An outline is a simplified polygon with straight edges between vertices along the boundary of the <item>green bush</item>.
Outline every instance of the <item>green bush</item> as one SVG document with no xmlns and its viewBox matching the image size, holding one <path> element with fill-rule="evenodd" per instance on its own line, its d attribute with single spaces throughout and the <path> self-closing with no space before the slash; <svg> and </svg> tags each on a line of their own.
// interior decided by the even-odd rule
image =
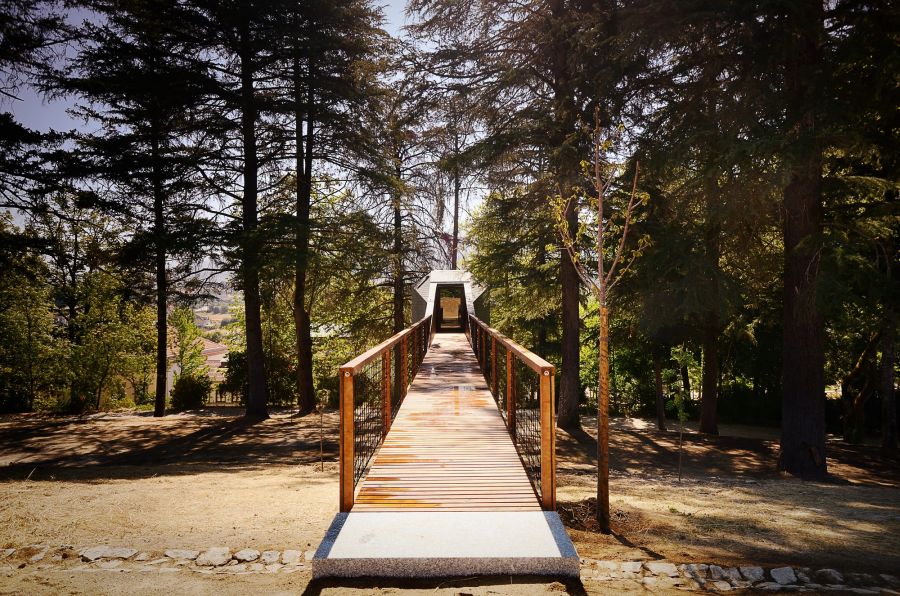
<svg viewBox="0 0 900 596">
<path fill-rule="evenodd" d="M 198 376 L 188 375 L 178 376 L 170 396 L 172 410 L 179 411 L 200 408 L 206 403 L 209 397 L 212 385 L 211 381 L 206 375 Z"/>
</svg>

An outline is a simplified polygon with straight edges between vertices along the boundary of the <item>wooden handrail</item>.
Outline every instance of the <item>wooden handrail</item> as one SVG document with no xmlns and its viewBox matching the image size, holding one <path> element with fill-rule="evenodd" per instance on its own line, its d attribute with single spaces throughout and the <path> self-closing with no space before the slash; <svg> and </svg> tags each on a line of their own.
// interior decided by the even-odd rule
<svg viewBox="0 0 900 596">
<path fill-rule="evenodd" d="M 520 449 L 516 439 L 517 428 L 516 419 L 517 399 L 514 388 L 513 358 L 517 358 L 536 373 L 539 379 L 538 391 L 539 395 L 540 429 L 541 450 L 540 455 L 540 496 L 542 509 L 556 510 L 556 452 L 554 388 L 555 384 L 555 367 L 548 362 L 486 324 L 473 315 L 469 314 L 471 328 L 469 335 L 483 371 L 490 362 L 490 378 L 485 377 L 489 387 L 494 395 L 498 394 L 497 343 L 507 347 L 506 362 L 506 423 L 517 449 Z"/>
<path fill-rule="evenodd" d="M 490 327 L 475 316 L 470 314 L 470 319 L 474 320 L 478 326 L 482 327 L 488 334 L 506 347 L 522 360 L 523 362 L 533 370 L 541 374 L 545 371 L 550 371 L 550 375 L 555 375 L 555 367 L 550 363 L 501 333 L 495 329 Z"/>
<path fill-rule="evenodd" d="M 427 322 L 430 324 L 431 315 L 429 315 L 377 345 L 351 360 L 340 366 L 341 371 L 349 370 L 354 375 L 384 351 L 391 348 L 399 342 L 406 336 L 413 332 L 419 327 Z"/>
</svg>

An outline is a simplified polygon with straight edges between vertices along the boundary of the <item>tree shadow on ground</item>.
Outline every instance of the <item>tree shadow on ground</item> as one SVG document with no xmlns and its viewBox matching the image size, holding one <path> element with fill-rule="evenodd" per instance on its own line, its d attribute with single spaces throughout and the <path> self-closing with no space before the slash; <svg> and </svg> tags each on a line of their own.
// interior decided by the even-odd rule
<svg viewBox="0 0 900 596">
<path fill-rule="evenodd" d="M 206 414 L 202 415 L 179 415 L 161 418 L 114 417 L 108 418 L 30 418 L 18 424 L 5 420 L 0 423 L 0 464 L 0 476 L 10 479 L 39 478 L 62 474 L 74 480 L 80 479 L 109 478 L 115 470 L 131 478 L 141 475 L 137 471 L 145 467 L 150 475 L 183 474 L 192 467 L 215 466 L 218 471 L 227 472 L 274 465 L 307 464 L 320 462 L 319 416 L 299 418 L 282 415 L 264 420 L 252 419 L 232 414 Z M 326 461 L 333 461 L 338 451 L 335 414 L 324 416 L 324 455 Z"/>
<path fill-rule="evenodd" d="M 682 483 L 677 481 L 678 433 L 620 428 L 613 429 L 610 440 L 611 478 L 624 493 L 612 495 L 612 536 L 600 534 L 596 521 L 595 498 L 574 501 L 561 498 L 557 509 L 577 544 L 600 557 L 642 556 L 692 562 L 710 562 L 778 566 L 786 564 L 830 566 L 867 571 L 883 571 L 900 567 L 900 556 L 894 546 L 898 516 L 896 487 L 900 485 L 900 461 L 895 453 L 885 453 L 871 447 L 840 444 L 829 444 L 829 467 L 836 472 L 829 482 L 804 482 L 776 472 L 777 442 L 753 438 L 685 436 Z M 566 495 L 593 495 L 596 470 L 596 436 L 588 424 L 583 431 L 558 433 L 560 485 Z"/>
<path fill-rule="evenodd" d="M 745 437 L 713 436 L 685 433 L 683 439 L 682 474 L 687 477 L 729 477 L 774 478 L 780 476 L 777 469 L 778 445 L 776 441 Z M 614 421 L 610 434 L 610 467 L 612 471 L 639 473 L 646 475 L 678 473 L 678 431 L 639 430 L 628 428 L 620 421 Z M 884 451 L 875 447 L 832 442 L 827 447 L 829 469 L 832 482 L 846 482 L 865 485 L 900 487 L 900 451 Z M 596 418 L 583 417 L 583 428 L 572 431 L 558 431 L 557 446 L 560 472 L 591 472 L 596 466 Z"/>
</svg>

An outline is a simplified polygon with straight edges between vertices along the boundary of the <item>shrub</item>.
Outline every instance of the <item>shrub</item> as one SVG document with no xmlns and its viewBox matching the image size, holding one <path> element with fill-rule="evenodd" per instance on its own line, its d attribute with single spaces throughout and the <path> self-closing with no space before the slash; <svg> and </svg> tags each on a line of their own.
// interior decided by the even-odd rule
<svg viewBox="0 0 900 596">
<path fill-rule="evenodd" d="M 201 376 L 183 375 L 178 377 L 172 390 L 171 395 L 171 406 L 173 410 L 178 411 L 200 408 L 207 402 L 213 384 L 206 374 Z"/>
</svg>

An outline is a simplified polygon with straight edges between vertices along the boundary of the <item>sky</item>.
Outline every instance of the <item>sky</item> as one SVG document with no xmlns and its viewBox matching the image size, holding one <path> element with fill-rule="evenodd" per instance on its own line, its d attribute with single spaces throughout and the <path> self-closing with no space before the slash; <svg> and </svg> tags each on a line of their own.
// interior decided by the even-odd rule
<svg viewBox="0 0 900 596">
<path fill-rule="evenodd" d="M 63 131 L 85 126 L 82 121 L 71 118 L 66 111 L 71 106 L 71 100 L 66 99 L 48 100 L 29 87 L 23 85 L 18 92 L 19 100 L 4 100 L 0 106 L 0 110 L 9 110 L 14 114 L 17 120 L 27 127 L 41 131 L 52 129 Z M 388 0 L 381 5 L 385 16 L 384 26 L 387 32 L 394 36 L 399 35 L 403 26 L 407 23 L 404 14 L 406 0 Z"/>
</svg>

